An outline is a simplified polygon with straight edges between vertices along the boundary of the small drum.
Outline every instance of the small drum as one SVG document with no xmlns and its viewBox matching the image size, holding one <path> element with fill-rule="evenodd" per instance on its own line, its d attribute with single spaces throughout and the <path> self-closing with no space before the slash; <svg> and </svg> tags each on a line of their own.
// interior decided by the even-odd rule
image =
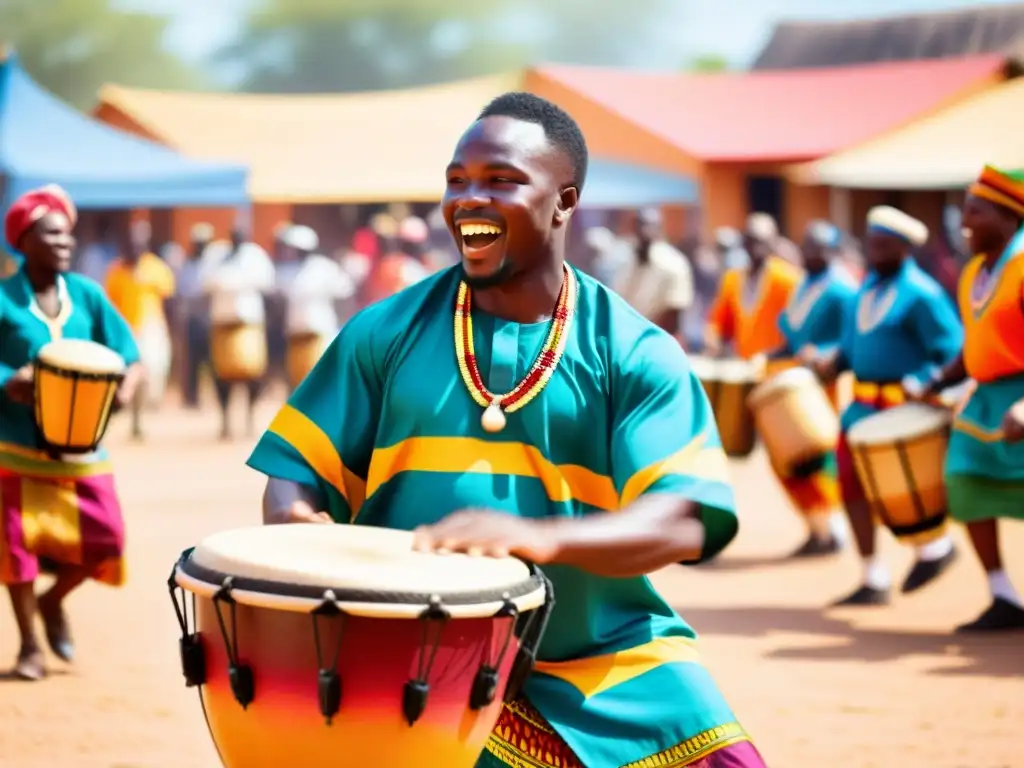
<svg viewBox="0 0 1024 768">
<path fill-rule="evenodd" d="M 292 389 L 296 388 L 309 373 L 326 350 L 332 340 L 329 336 L 318 334 L 292 334 L 287 341 L 286 365 L 289 384 Z"/>
<path fill-rule="evenodd" d="M 107 428 L 117 389 L 125 374 L 126 362 L 118 353 L 96 342 L 78 339 L 59 339 L 44 345 L 40 350 L 34 364 L 35 419 L 43 449 L 54 454 L 87 454 L 97 450 Z"/>
<path fill-rule="evenodd" d="M 226 768 L 435 765 L 450 768 L 473 768 L 499 716 L 502 700 L 514 697 L 531 668 L 553 604 L 550 585 L 541 572 L 517 560 L 413 552 L 411 533 L 353 525 L 275 525 L 214 534 L 181 556 L 168 582 L 182 634 L 180 649 L 186 685 L 198 687 L 210 733 Z"/>
<path fill-rule="evenodd" d="M 840 428 L 839 419 L 826 391 L 811 370 L 797 367 L 785 370 L 772 377 L 754 389 L 748 400 L 760 436 L 764 443 L 773 467 L 784 477 L 806 477 L 821 469 L 828 454 L 836 449 Z"/>
<path fill-rule="evenodd" d="M 712 407 L 721 438 L 723 449 L 728 456 L 735 458 L 747 457 L 752 453 L 756 443 L 756 434 L 753 416 L 747 404 L 747 398 L 763 377 L 757 364 L 737 358 L 717 359 L 699 356 L 690 356 L 692 369 L 703 385 Z"/>
<path fill-rule="evenodd" d="M 874 513 L 898 538 L 910 538 L 925 534 L 941 526 L 946 519 L 947 504 L 943 473 L 951 423 L 951 413 L 947 410 L 919 403 L 909 403 L 868 416 L 850 428 L 846 438 L 858 475 Z"/>
<path fill-rule="evenodd" d="M 222 381 L 253 381 L 261 379 L 267 371 L 268 355 L 265 329 L 263 325 L 241 324 L 222 324 L 214 326 L 211 330 L 211 363 L 215 376 Z"/>
</svg>

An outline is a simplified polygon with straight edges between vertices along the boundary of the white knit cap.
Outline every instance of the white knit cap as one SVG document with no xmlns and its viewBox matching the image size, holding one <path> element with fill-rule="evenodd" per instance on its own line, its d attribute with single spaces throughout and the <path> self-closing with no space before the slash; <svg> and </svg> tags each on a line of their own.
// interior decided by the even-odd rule
<svg viewBox="0 0 1024 768">
<path fill-rule="evenodd" d="M 896 208 L 889 206 L 879 206 L 871 209 L 867 215 L 867 222 L 868 230 L 894 236 L 905 241 L 915 247 L 920 247 L 928 241 L 929 231 L 925 224 Z"/>
<path fill-rule="evenodd" d="M 281 242 L 286 245 L 296 249 L 307 253 L 311 253 L 319 248 L 319 238 L 315 231 L 310 227 L 301 225 L 294 225 L 287 228 L 280 236 Z"/>
<path fill-rule="evenodd" d="M 766 241 L 771 240 L 779 236 L 777 224 L 770 214 L 760 212 L 749 214 L 746 224 L 746 233 L 750 236 L 759 240 Z"/>
</svg>

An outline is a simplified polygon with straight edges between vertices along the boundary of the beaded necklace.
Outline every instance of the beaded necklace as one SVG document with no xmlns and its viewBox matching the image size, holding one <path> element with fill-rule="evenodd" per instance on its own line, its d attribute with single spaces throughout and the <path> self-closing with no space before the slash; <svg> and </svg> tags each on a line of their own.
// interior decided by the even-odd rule
<svg viewBox="0 0 1024 768">
<path fill-rule="evenodd" d="M 493 433 L 501 431 L 507 423 L 505 413 L 512 413 L 524 407 L 540 394 L 550 379 L 565 349 L 570 325 L 575 312 L 578 289 L 576 278 L 572 270 L 565 266 L 563 281 L 544 346 L 525 377 L 507 394 L 494 394 L 487 389 L 479 372 L 475 355 L 471 309 L 471 291 L 465 281 L 460 282 L 454 314 L 454 336 L 457 361 L 461 376 L 473 400 L 485 409 L 480 422 L 485 431 Z"/>
</svg>

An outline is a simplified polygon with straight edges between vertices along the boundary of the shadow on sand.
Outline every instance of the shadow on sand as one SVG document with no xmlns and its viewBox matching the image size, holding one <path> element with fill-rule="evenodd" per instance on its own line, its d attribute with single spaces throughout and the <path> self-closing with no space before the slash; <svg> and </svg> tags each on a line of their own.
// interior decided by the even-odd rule
<svg viewBox="0 0 1024 768">
<path fill-rule="evenodd" d="M 948 632 L 903 631 L 855 627 L 832 612 L 814 608 L 731 607 L 727 608 L 685 608 L 683 614 L 701 634 L 747 637 L 765 637 L 777 633 L 794 633 L 833 637 L 845 641 L 826 647 L 800 647 L 780 648 L 765 654 L 770 658 L 812 661 L 856 661 L 868 663 L 894 661 L 907 656 L 932 657 L 938 664 L 928 674 L 950 676 L 1024 677 L 1024 633 L 1016 632 L 991 635 L 959 635 Z M 962 666 L 950 668 L 951 660 L 962 662 Z"/>
</svg>

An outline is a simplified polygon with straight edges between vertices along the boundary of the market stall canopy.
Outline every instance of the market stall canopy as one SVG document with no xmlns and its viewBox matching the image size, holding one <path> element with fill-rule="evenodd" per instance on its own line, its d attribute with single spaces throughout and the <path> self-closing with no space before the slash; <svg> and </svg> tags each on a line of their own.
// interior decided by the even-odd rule
<svg viewBox="0 0 1024 768">
<path fill-rule="evenodd" d="M 701 74 L 649 73 L 617 69 L 568 66 L 542 66 L 534 72 L 580 94 L 609 113 L 629 120 L 693 157 L 704 162 L 795 162 L 817 159 L 899 126 L 1005 79 L 1009 68 L 1006 59 L 999 54 L 945 60 L 904 62 L 778 72 L 746 72 Z"/>
<path fill-rule="evenodd" d="M 159 144 L 121 132 L 73 109 L 43 89 L 29 77 L 12 54 L 0 59 L 0 173 L 4 178 L 4 200 L 8 202 L 28 190 L 50 183 L 58 183 L 70 194 L 79 208 L 118 208 L 235 206 L 246 202 L 246 170 L 241 165 L 193 161 Z"/>
<path fill-rule="evenodd" d="M 459 137 L 487 103 L 502 92 L 523 89 L 524 74 L 513 73 L 412 89 L 333 95 L 266 95 L 165 92 L 106 85 L 100 92 L 100 103 L 94 113 L 101 119 L 132 128 L 193 158 L 241 161 L 251 169 L 249 192 L 254 200 L 305 204 L 437 201 L 443 192 L 444 172 Z M 583 197 L 584 204 L 634 206 L 695 200 L 693 181 L 642 167 L 595 161 Z"/>
<path fill-rule="evenodd" d="M 973 180 L 986 163 L 1007 168 L 1024 167 L 1024 79 L 1014 79 L 947 109 L 865 143 L 816 162 L 794 167 L 789 176 L 798 182 L 849 188 L 893 189 L 949 189 L 961 187 Z"/>
</svg>

